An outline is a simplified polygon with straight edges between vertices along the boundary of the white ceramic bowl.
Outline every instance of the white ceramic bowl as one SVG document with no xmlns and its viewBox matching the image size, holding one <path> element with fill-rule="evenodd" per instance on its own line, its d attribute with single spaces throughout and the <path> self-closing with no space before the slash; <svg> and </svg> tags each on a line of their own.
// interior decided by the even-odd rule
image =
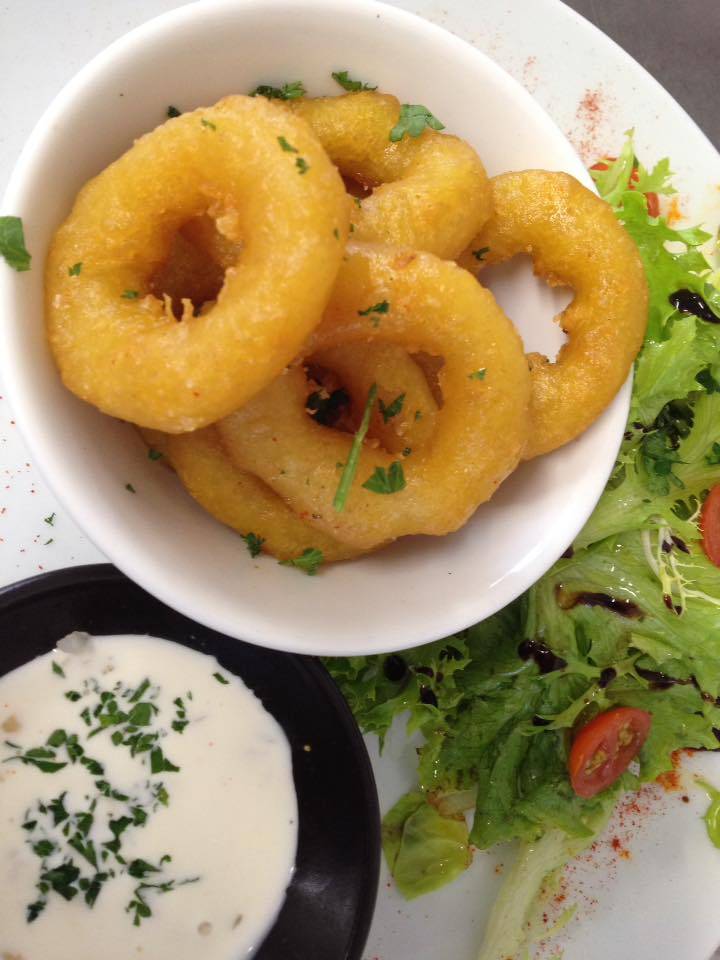
<svg viewBox="0 0 720 960">
<path fill-rule="evenodd" d="M 624 427 L 629 397 L 628 385 L 597 424 L 575 443 L 520 468 L 460 532 L 447 538 L 410 538 L 363 560 L 328 567 L 313 579 L 265 557 L 252 561 L 241 539 L 200 510 L 169 472 L 152 463 L 132 427 L 104 416 L 64 390 L 45 343 L 43 327 L 43 262 L 50 238 L 82 184 L 163 119 L 169 103 L 187 110 L 258 85 L 302 78 L 311 94 L 338 93 L 330 71 L 346 69 L 409 102 L 426 104 L 447 126 L 477 147 L 490 173 L 532 167 L 566 170 L 589 184 L 585 171 L 570 145 L 528 93 L 485 56 L 447 32 L 397 9 L 366 0 L 204 0 L 163 15 L 120 39 L 83 69 L 58 96 L 36 128 L 18 162 L 4 201 L 4 212 L 22 216 L 34 269 L 22 275 L 0 268 L 0 314 L 3 374 L 12 406 L 32 454 L 53 490 L 92 540 L 126 574 L 169 605 L 215 629 L 263 645 L 306 653 L 353 654 L 401 649 L 450 634 L 497 611 L 529 587 L 567 547 L 587 519 L 607 479 Z M 494 279 L 497 295 L 531 347 L 554 354 L 560 336 L 548 321 L 556 298 L 522 267 L 510 266 Z"/>
</svg>

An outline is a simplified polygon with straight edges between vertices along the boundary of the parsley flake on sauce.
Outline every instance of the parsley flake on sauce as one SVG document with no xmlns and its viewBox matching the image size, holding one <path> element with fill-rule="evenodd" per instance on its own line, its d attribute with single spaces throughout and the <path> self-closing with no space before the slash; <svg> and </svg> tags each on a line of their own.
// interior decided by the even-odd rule
<svg viewBox="0 0 720 960">
<path fill-rule="evenodd" d="M 45 523 L 51 526 L 53 526 L 55 522 L 56 517 L 56 513 L 54 512 L 48 516 L 44 518 L 43 519 Z"/>
<path fill-rule="evenodd" d="M 9 266 L 18 272 L 30 270 L 31 256 L 26 248 L 22 221 L 19 217 L 11 216 L 1 216 L 0 221 L 0 254 Z"/>
<path fill-rule="evenodd" d="M 295 165 L 300 175 L 304 175 L 310 170 L 310 166 L 303 157 L 298 157 L 295 162 Z"/>
<path fill-rule="evenodd" d="M 288 142 L 284 136 L 281 135 L 276 138 L 279 144 L 283 151 L 293 153 L 298 153 L 298 149 Z"/>
<path fill-rule="evenodd" d="M 373 407 L 377 397 L 377 384 L 373 383 L 368 393 L 368 397 L 360 425 L 354 436 L 350 452 L 338 485 L 333 502 L 334 509 L 339 512 L 344 509 L 350 489 L 355 477 L 359 463 L 361 448 L 369 427 Z"/>
<path fill-rule="evenodd" d="M 427 127 L 437 131 L 444 129 L 444 124 L 435 117 L 427 107 L 419 104 L 402 104 L 398 121 L 395 127 L 390 131 L 389 138 L 391 142 L 399 142 L 406 134 L 412 137 L 419 137 Z"/>
<path fill-rule="evenodd" d="M 131 290 L 129 289 L 124 291 L 120 296 L 124 299 L 133 300 L 139 298 L 139 292 L 136 290 Z"/>
<path fill-rule="evenodd" d="M 486 368 L 482 368 L 472 372 L 468 375 L 469 379 L 474 380 L 481 381 L 485 379 L 486 373 Z"/>
<path fill-rule="evenodd" d="M 490 247 L 483 247 L 472 251 L 472 255 L 475 259 L 479 261 L 483 261 L 485 257 L 490 250 Z"/>
<path fill-rule="evenodd" d="M 157 461 L 163 458 L 164 454 L 160 451 L 152 447 L 148 449 L 148 458 L 153 461 Z"/>
<path fill-rule="evenodd" d="M 332 78 L 345 90 L 349 92 L 368 91 L 373 91 L 377 89 L 377 85 L 373 86 L 358 80 L 351 79 L 347 70 L 334 72 L 331 74 Z"/>
<path fill-rule="evenodd" d="M 312 576 L 316 575 L 318 569 L 324 561 L 324 556 L 322 551 L 317 548 L 307 548 L 297 557 L 288 559 L 280 562 L 281 565 L 292 566 L 304 571 L 307 575 Z"/>
<path fill-rule="evenodd" d="M 82 270 L 83 264 L 82 262 L 78 262 L 68 268 L 68 276 L 79 276 Z"/>
<path fill-rule="evenodd" d="M 204 118 L 201 118 L 201 123 L 203 127 L 216 131 L 217 127 L 215 123 Z"/>
<path fill-rule="evenodd" d="M 302 81 L 295 81 L 285 84 L 280 88 L 267 85 L 259 85 L 249 94 L 251 97 L 262 96 L 268 99 L 290 100 L 300 98 L 306 95 L 306 91 Z"/>
<path fill-rule="evenodd" d="M 96 679 L 83 681 L 82 692 L 73 689 L 62 694 L 72 703 L 84 701 L 78 716 L 85 726 L 85 735 L 79 735 L 70 728 L 54 728 L 43 745 L 27 748 L 7 740 L 3 745 L 13 751 L 2 763 L 18 762 L 51 775 L 73 763 L 84 769 L 91 778 L 96 792 L 89 786 L 79 807 L 74 807 L 65 790 L 51 799 L 40 799 L 26 811 L 20 825 L 26 844 L 40 862 L 35 882 L 36 898 L 26 906 L 26 921 L 31 924 L 42 914 L 54 894 L 66 901 L 81 900 L 91 909 L 106 883 L 124 875 L 140 881 L 125 909 L 137 924 L 153 915 L 148 900 L 149 892 L 166 893 L 201 878 L 168 878 L 164 869 L 173 859 L 166 853 L 156 863 L 136 856 L 125 859 L 123 845 L 128 833 L 144 826 L 160 805 L 168 806 L 169 795 L 162 781 L 148 779 L 148 775 L 179 772 L 179 768 L 163 752 L 170 732 L 182 734 L 189 723 L 185 702 L 180 696 L 174 699 L 175 719 L 160 720 L 161 709 L 155 701 L 160 690 L 148 677 L 135 687 L 116 682 L 111 690 L 105 690 Z M 114 788 L 102 764 L 85 752 L 86 740 L 111 729 L 110 743 L 117 748 L 130 748 L 130 754 L 143 768 L 145 785 L 139 796 L 132 797 Z M 65 679 L 66 673 L 59 663 L 50 659 L 51 672 Z M 100 806 L 105 800 L 124 805 L 124 809 L 108 808 Z"/>
<path fill-rule="evenodd" d="M 220 683 L 226 686 L 230 682 L 227 678 L 218 672 L 214 672 L 213 677 Z"/>
<path fill-rule="evenodd" d="M 382 467 L 376 467 L 374 473 L 361 485 L 366 489 L 374 493 L 387 495 L 399 492 L 405 488 L 406 484 L 403 467 L 399 461 L 392 462 L 387 470 Z"/>
</svg>

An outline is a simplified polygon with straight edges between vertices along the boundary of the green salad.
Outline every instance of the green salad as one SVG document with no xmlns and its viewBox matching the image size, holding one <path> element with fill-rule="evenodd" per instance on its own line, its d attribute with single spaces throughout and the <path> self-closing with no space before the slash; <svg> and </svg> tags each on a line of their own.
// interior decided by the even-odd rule
<svg viewBox="0 0 720 960">
<path fill-rule="evenodd" d="M 720 733 L 720 574 L 704 550 L 700 516 L 709 493 L 720 481 L 720 284 L 702 250 L 712 237 L 701 229 L 674 229 L 657 211 L 657 195 L 673 194 L 669 161 L 663 160 L 650 172 L 636 160 L 631 134 L 617 160 L 599 163 L 592 172 L 598 188 L 638 245 L 650 286 L 649 324 L 644 347 L 637 361 L 629 422 L 614 470 L 596 510 L 565 556 L 525 595 L 495 616 L 454 636 L 399 654 L 327 660 L 362 729 L 383 739 L 396 717 L 407 714 L 407 734 L 421 732 L 416 790 L 400 798 L 383 819 L 384 853 L 398 889 L 407 899 L 428 893 L 453 880 L 471 864 L 471 846 L 485 849 L 502 842 L 520 841 L 520 851 L 494 906 L 480 954 L 481 960 L 515 956 L 527 941 L 528 920 L 543 882 L 598 836 L 621 795 L 671 769 L 671 753 L 683 748 L 717 749 Z M 632 716 L 652 716 L 648 736 L 635 760 L 610 784 L 591 795 L 580 796 L 567 770 L 573 743 L 589 723 L 621 706 Z"/>
</svg>

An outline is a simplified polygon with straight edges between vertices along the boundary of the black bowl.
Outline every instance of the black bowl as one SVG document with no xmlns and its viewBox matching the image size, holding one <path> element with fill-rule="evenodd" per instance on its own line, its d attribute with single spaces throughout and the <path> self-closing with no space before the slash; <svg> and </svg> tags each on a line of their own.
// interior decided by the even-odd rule
<svg viewBox="0 0 720 960">
<path fill-rule="evenodd" d="M 380 841 L 379 811 L 374 779 L 365 746 L 345 701 L 318 659 L 257 648 L 204 628 L 161 603 L 107 564 L 70 568 L 29 579 L 0 590 L 0 675 L 52 649 L 60 638 L 75 629 L 97 634 L 149 634 L 171 640 L 216 657 L 223 667 L 239 676 L 255 693 L 282 726 L 291 745 L 299 814 L 299 830 L 296 869 L 278 918 L 256 955 L 256 960 L 360 960 L 372 916 L 377 891 Z"/>
</svg>

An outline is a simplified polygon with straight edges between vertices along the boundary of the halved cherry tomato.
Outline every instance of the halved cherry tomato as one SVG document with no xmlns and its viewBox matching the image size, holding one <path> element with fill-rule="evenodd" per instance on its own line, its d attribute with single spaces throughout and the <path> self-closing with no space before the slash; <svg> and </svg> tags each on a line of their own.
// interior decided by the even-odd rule
<svg viewBox="0 0 720 960">
<path fill-rule="evenodd" d="M 720 485 L 716 485 L 710 491 L 703 505 L 700 518 L 700 526 L 703 536 L 703 548 L 708 558 L 715 566 L 720 567 Z"/>
<path fill-rule="evenodd" d="M 649 217 L 658 217 L 660 213 L 659 195 L 655 192 L 645 193 Z M 592 170 L 603 171 L 608 169 L 610 163 L 614 162 L 617 158 L 613 157 L 609 157 L 604 160 L 599 161 L 591 167 Z M 635 190 L 635 185 L 639 180 L 639 172 L 637 167 L 633 167 L 628 186 L 630 190 Z"/>
<path fill-rule="evenodd" d="M 637 756 L 649 733 L 652 721 L 651 713 L 635 708 L 618 707 L 599 714 L 579 730 L 575 737 L 568 760 L 568 766 L 572 788 L 578 796 L 585 798 L 593 797 L 614 783 L 628 767 L 632 760 Z"/>
</svg>

